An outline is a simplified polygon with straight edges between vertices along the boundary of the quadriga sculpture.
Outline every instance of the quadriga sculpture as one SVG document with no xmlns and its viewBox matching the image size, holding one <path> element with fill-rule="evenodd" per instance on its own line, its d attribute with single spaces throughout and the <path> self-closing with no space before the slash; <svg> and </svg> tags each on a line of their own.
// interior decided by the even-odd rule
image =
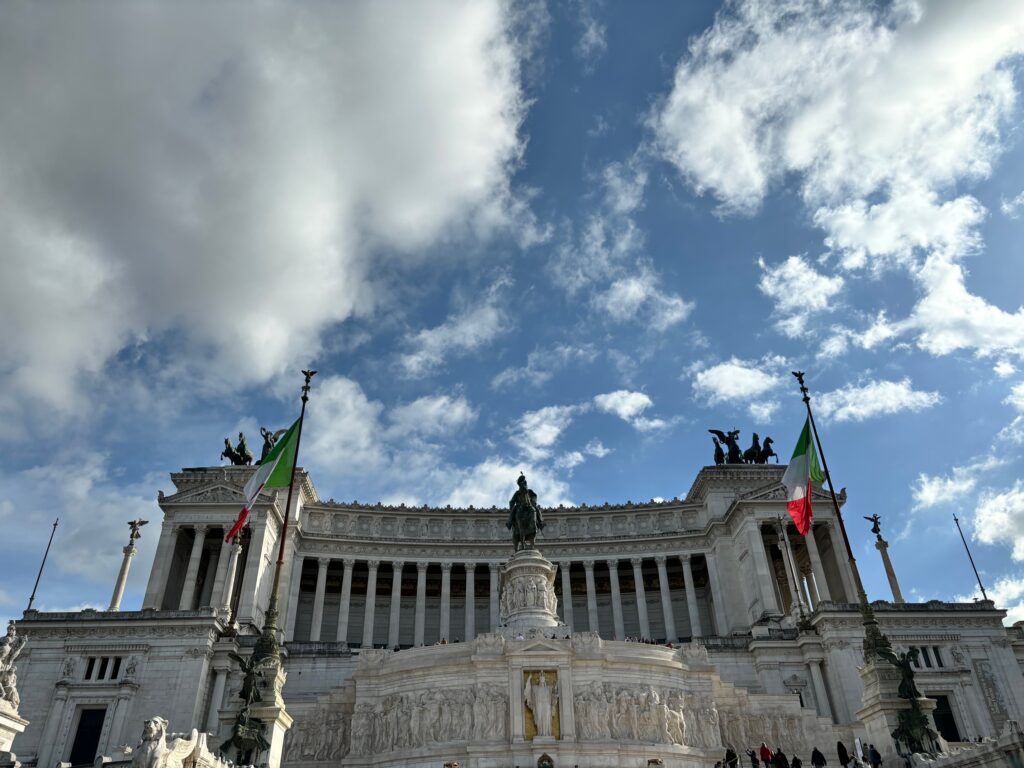
<svg viewBox="0 0 1024 768">
<path fill-rule="evenodd" d="M 184 760 L 193 755 L 199 745 L 199 735 L 197 730 L 193 729 L 190 739 L 177 738 L 168 746 L 167 741 L 167 731 L 168 721 L 161 717 L 154 717 L 145 721 L 141 741 L 132 756 L 132 768 L 182 768 Z"/>
</svg>

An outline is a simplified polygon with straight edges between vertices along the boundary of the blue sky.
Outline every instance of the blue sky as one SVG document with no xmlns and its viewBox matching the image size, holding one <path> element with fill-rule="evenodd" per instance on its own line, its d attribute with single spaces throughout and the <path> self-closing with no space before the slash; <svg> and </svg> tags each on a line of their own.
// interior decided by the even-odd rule
<svg viewBox="0 0 1024 768">
<path fill-rule="evenodd" d="M 969 599 L 976 588 L 951 516 L 961 515 L 991 596 L 1024 620 L 1024 371 L 1024 316 L 1019 245 L 1024 219 L 1024 150 L 1020 134 L 1024 8 L 1001 2 L 747 3 L 481 2 L 217 5 L 13 3 L 0 33 L 0 95 L 9 107 L 0 118 L 0 322 L 0 416 L 3 420 L 0 507 L 5 577 L 0 585 L 0 618 L 22 611 L 54 516 L 62 520 L 36 605 L 49 610 L 106 605 L 131 518 L 161 519 L 154 497 L 180 466 L 215 465 L 224 437 L 243 430 L 258 450 L 258 426 L 284 427 L 296 416 L 301 367 L 317 367 L 302 457 L 324 499 L 464 505 L 503 504 L 523 469 L 544 505 L 682 497 L 711 452 L 708 427 L 771 435 L 783 458 L 791 452 L 804 415 L 791 369 L 807 370 L 832 473 L 849 494 L 848 527 L 870 596 L 889 595 L 863 514 L 879 513 L 907 599 Z M 124 607 L 138 606 L 157 535 L 146 528 Z"/>
</svg>

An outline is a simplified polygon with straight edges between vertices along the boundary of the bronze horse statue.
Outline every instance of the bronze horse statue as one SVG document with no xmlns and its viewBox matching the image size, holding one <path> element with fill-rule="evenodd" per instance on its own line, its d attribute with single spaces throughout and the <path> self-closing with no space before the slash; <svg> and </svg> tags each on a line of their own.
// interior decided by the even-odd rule
<svg viewBox="0 0 1024 768">
<path fill-rule="evenodd" d="M 510 512 L 506 526 L 512 531 L 513 537 L 514 552 L 535 548 L 535 538 L 537 534 L 545 525 L 537 500 L 536 493 L 528 488 L 525 475 L 521 474 L 517 482 L 518 489 L 509 502 Z"/>
<path fill-rule="evenodd" d="M 253 454 L 249 449 L 243 433 L 240 432 L 238 445 L 232 448 L 229 437 L 224 439 L 225 447 L 220 456 L 220 457 L 229 459 L 233 465 L 251 465 L 253 460 Z"/>
</svg>

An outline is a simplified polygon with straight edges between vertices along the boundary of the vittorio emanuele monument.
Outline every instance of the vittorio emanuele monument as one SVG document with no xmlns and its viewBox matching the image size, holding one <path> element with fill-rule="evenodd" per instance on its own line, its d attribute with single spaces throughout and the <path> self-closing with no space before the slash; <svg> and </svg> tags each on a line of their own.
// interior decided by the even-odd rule
<svg viewBox="0 0 1024 768">
<path fill-rule="evenodd" d="M 325 501 L 299 462 L 302 417 L 286 433 L 264 430 L 264 452 L 256 466 L 245 449 L 227 445 L 231 466 L 185 468 L 171 474 L 172 492 L 159 492 L 160 526 L 133 521 L 109 611 L 25 612 L 0 645 L 0 766 L 118 765 L 154 768 L 225 766 L 396 768 L 619 768 L 715 766 L 735 758 L 744 767 L 762 743 L 809 766 L 815 746 L 831 766 L 871 759 L 872 744 L 885 765 L 1024 766 L 1024 626 L 1004 627 L 1005 614 L 992 601 L 905 603 L 876 514 L 847 533 L 841 516 L 847 494 L 832 494 L 807 426 L 789 465 L 763 463 L 768 451 L 741 456 L 735 432 L 715 432 L 715 464 L 697 469 L 685 499 L 546 509 L 543 488 L 530 488 L 528 477 L 509 477 L 509 495 L 489 509 L 392 506 Z M 140 534 L 160 537 L 141 610 L 120 610 L 121 594 Z M 893 595 L 870 603 L 864 596 L 857 567 L 886 569 Z M 874 536 L 880 559 L 855 564 L 845 536 Z"/>
</svg>

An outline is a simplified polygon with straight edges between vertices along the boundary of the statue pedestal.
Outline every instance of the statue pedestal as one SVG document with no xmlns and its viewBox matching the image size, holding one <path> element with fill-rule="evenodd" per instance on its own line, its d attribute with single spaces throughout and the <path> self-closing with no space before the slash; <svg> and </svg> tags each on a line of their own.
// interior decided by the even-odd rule
<svg viewBox="0 0 1024 768">
<path fill-rule="evenodd" d="M 0 767 L 4 768 L 21 766 L 12 750 L 14 738 L 25 730 L 29 722 L 19 716 L 17 711 L 6 700 L 0 700 Z"/>
<path fill-rule="evenodd" d="M 898 746 L 907 752 L 907 745 L 897 745 L 892 733 L 900 727 L 902 714 L 910 712 L 913 708 L 911 700 L 902 698 L 897 694 L 902 676 L 900 670 L 880 658 L 867 663 L 858 670 L 864 687 L 862 707 L 855 715 L 866 729 L 865 750 L 868 744 L 874 744 L 886 764 L 898 762 L 899 753 Z M 936 730 L 932 715 L 936 705 L 934 700 L 920 697 L 917 702 L 931 729 Z M 939 751 L 940 744 L 930 744 L 931 751 Z"/>
<path fill-rule="evenodd" d="M 280 768 L 286 734 L 292 725 L 293 719 L 286 711 L 282 693 L 286 678 L 286 674 L 279 663 L 272 669 L 266 669 L 267 683 L 262 701 L 250 707 L 250 714 L 262 721 L 265 727 L 265 737 L 271 745 L 264 759 L 267 768 Z"/>
<path fill-rule="evenodd" d="M 508 640 L 529 639 L 538 637 L 565 638 L 569 637 L 569 628 L 559 620 L 557 613 L 557 598 L 554 591 L 556 567 L 535 549 L 525 549 L 518 552 L 501 568 L 500 607 L 501 623 L 496 631 Z"/>
</svg>

